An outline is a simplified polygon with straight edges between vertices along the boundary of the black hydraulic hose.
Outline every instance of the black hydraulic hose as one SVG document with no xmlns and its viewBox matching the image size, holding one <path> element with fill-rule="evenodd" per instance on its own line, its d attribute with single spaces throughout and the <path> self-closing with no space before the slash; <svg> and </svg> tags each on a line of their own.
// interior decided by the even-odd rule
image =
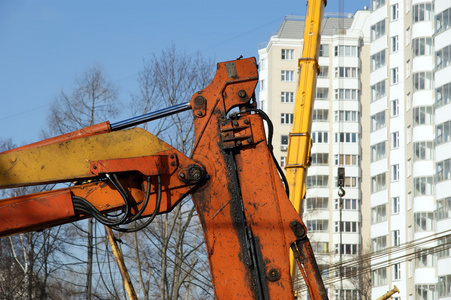
<svg viewBox="0 0 451 300">
<path fill-rule="evenodd" d="M 161 204 L 162 192 L 161 176 L 159 174 L 157 177 L 158 188 L 157 189 L 157 199 L 155 208 L 153 212 L 145 222 L 137 227 L 131 228 L 111 227 L 113 229 L 122 232 L 129 233 L 138 231 L 143 229 L 153 222 L 160 209 Z M 150 185 L 148 189 L 149 191 L 150 189 Z"/>
<path fill-rule="evenodd" d="M 123 224 L 127 224 L 137 220 L 140 217 L 147 207 L 149 201 L 151 186 L 150 188 L 151 182 L 151 176 L 148 176 L 147 179 L 147 184 L 146 197 L 144 202 L 141 208 L 138 212 L 138 213 L 128 220 Z"/>
</svg>

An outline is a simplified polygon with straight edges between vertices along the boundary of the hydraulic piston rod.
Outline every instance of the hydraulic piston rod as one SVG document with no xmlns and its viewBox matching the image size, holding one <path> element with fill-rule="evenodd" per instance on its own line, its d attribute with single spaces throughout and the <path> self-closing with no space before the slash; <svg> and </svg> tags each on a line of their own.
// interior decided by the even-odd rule
<svg viewBox="0 0 451 300">
<path fill-rule="evenodd" d="M 111 124 L 111 130 L 114 131 L 120 130 L 138 125 L 174 114 L 189 110 L 191 109 L 190 102 L 183 103 L 173 106 L 148 113 L 143 115 L 134 117 L 124 120 Z"/>
</svg>

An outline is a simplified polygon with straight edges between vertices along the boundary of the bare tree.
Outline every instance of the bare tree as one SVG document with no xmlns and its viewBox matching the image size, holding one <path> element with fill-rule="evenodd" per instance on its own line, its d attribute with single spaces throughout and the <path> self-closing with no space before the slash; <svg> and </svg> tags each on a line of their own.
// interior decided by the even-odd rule
<svg viewBox="0 0 451 300">
<path fill-rule="evenodd" d="M 99 66 L 95 66 L 90 68 L 80 77 L 75 80 L 75 88 L 69 93 L 62 91 L 52 105 L 49 117 L 49 133 L 53 135 L 67 133 L 85 127 L 93 125 L 117 114 L 118 110 L 116 105 L 117 97 L 117 89 L 115 85 L 105 77 L 103 69 Z M 86 286 L 86 299 L 91 299 L 93 292 L 92 286 L 94 250 L 94 233 L 93 219 L 88 219 L 88 224 L 86 232 L 80 225 L 76 231 L 86 233 L 87 239 Z"/>
<path fill-rule="evenodd" d="M 117 102 L 117 88 L 112 82 L 107 80 L 104 74 L 102 67 L 98 66 L 90 67 L 81 77 L 75 79 L 75 87 L 70 94 L 63 90 L 52 104 L 48 122 L 50 134 L 63 134 L 85 127 L 93 125 L 97 122 L 104 121 L 118 113 Z"/>
<path fill-rule="evenodd" d="M 32 232 L 4 238 L 0 240 L 0 299 L 47 299 L 49 295 L 47 287 L 59 265 L 58 253 L 63 250 L 64 246 L 58 238 L 60 227 L 56 227 L 38 232 Z M 32 193 L 41 192 L 49 188 L 46 186 L 32 186 L 1 190 L 0 195 L 5 198 L 10 198 Z M 0 152 L 16 148 L 11 139 L 0 140 Z"/>
<path fill-rule="evenodd" d="M 144 299 L 203 299 L 212 297 L 212 289 L 207 260 L 201 227 L 194 208 L 189 199 L 174 209 L 172 213 L 161 216 L 143 231 L 134 234 L 133 239 L 134 247 L 133 252 L 136 275 L 140 284 L 140 293 Z M 173 44 L 158 55 L 154 53 L 149 61 L 145 61 L 143 70 L 139 74 L 140 93 L 134 96 L 134 114 L 143 114 L 153 110 L 188 102 L 193 94 L 207 86 L 213 77 L 214 73 L 214 64 L 212 60 L 204 59 L 199 53 L 193 54 L 178 51 Z M 185 154 L 189 154 L 193 146 L 194 139 L 193 132 L 193 122 L 191 113 L 182 113 L 165 118 L 144 126 L 149 130 Z"/>
</svg>

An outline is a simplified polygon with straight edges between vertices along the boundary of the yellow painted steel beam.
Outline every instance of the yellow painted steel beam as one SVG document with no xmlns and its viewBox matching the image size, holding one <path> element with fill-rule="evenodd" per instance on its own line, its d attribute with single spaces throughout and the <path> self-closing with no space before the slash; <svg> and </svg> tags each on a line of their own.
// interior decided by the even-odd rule
<svg viewBox="0 0 451 300">
<path fill-rule="evenodd" d="M 299 79 L 296 93 L 294 117 L 292 130 L 289 136 L 289 140 L 287 158 L 285 169 L 290 192 L 290 200 L 297 211 L 302 215 L 302 202 L 305 197 L 305 184 L 307 173 L 307 169 L 310 164 L 311 130 L 313 106 L 316 87 L 317 74 L 319 70 L 318 61 L 318 56 L 320 44 L 320 33 L 326 0 L 308 0 L 307 13 L 305 23 L 303 51 L 301 59 L 299 61 Z M 294 265 L 294 259 L 292 254 L 290 260 L 293 275 Z"/>
<path fill-rule="evenodd" d="M 170 149 L 171 147 L 148 132 L 140 128 L 132 129 L 90 136 L 17 151 L 8 152 L 0 154 L 0 188 L 41 184 L 51 182 L 60 182 L 83 178 L 94 177 L 89 168 L 91 161 L 147 156 Z"/>
</svg>

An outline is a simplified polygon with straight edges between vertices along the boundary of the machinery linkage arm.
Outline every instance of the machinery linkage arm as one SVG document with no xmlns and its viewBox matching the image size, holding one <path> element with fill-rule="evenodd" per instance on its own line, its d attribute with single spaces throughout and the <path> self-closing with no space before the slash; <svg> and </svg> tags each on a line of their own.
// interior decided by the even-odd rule
<svg viewBox="0 0 451 300">
<path fill-rule="evenodd" d="M 154 115 L 142 116 L 111 125 L 107 122 L 72 133 L 9 151 L 0 154 L 0 188 L 6 188 L 60 182 L 76 182 L 73 186 L 63 189 L 0 200 L 0 237 L 32 230 L 36 230 L 93 216 L 100 222 L 118 230 L 129 231 L 127 224 L 147 216 L 150 221 L 156 215 L 170 211 L 185 195 L 190 194 L 202 224 L 216 299 L 294 299 L 288 250 L 293 249 L 312 299 L 328 299 L 307 235 L 305 225 L 291 204 L 280 178 L 281 174 L 268 144 L 263 123 L 267 120 L 270 130 L 272 126 L 266 115 L 256 108 L 254 93 L 258 78 L 255 58 L 218 63 L 215 78 L 206 88 L 194 94 L 188 105 L 179 105 L 174 111 L 192 110 L 195 127 L 195 145 L 189 158 L 142 129 L 124 129 L 152 119 Z M 108 214 L 113 211 L 121 213 L 113 218 Z"/>
</svg>

